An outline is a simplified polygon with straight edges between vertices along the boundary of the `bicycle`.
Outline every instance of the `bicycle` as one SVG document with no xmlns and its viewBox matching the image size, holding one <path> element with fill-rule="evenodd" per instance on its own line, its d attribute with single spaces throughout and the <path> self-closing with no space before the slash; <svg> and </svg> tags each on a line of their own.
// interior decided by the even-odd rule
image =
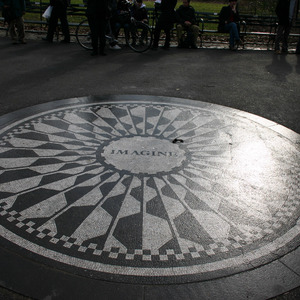
<svg viewBox="0 0 300 300">
<path fill-rule="evenodd" d="M 130 24 L 129 29 L 124 29 L 124 32 L 119 34 L 120 40 L 117 41 L 114 37 L 111 29 L 110 22 L 108 22 L 108 26 L 109 32 L 106 36 L 106 39 L 110 45 L 114 44 L 120 44 L 120 41 L 123 38 L 125 38 L 125 42 L 127 46 L 134 51 L 141 53 L 146 51 L 151 48 L 152 42 L 152 32 L 149 26 L 142 22 L 138 21 L 133 18 L 130 18 Z M 88 50 L 92 50 L 91 35 L 87 18 L 79 23 L 76 29 L 76 38 L 79 45 Z"/>
</svg>

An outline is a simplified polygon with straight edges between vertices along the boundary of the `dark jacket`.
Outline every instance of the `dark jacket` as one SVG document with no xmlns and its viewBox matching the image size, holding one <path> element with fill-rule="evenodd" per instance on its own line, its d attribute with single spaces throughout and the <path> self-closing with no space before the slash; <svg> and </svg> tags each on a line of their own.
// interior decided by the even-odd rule
<svg viewBox="0 0 300 300">
<path fill-rule="evenodd" d="M 26 7 L 25 2 L 25 0 L 5 0 L 4 3 L 4 5 L 9 7 L 9 9 L 11 16 L 11 20 L 17 17 L 21 17 L 25 11 Z"/>
<path fill-rule="evenodd" d="M 131 13 L 134 18 L 138 21 L 142 21 L 146 19 L 148 20 L 148 13 L 145 5 L 143 4 L 139 9 L 136 5 L 132 5 L 131 8 Z"/>
<path fill-rule="evenodd" d="M 170 14 L 174 13 L 175 8 L 177 3 L 177 0 L 162 0 L 161 3 L 161 4 L 160 8 L 163 13 L 172 13 Z"/>
<path fill-rule="evenodd" d="M 50 5 L 56 7 L 61 8 L 65 8 L 65 9 L 67 8 L 69 4 L 69 0 L 50 0 Z"/>
<path fill-rule="evenodd" d="M 177 10 L 176 12 L 177 16 L 177 22 L 181 24 L 184 24 L 185 21 L 188 21 L 192 23 L 192 25 L 195 25 L 196 23 L 196 17 L 194 8 L 191 6 L 185 7 L 187 6 L 181 5 Z"/>
<path fill-rule="evenodd" d="M 87 3 L 86 15 L 94 15 L 96 16 L 105 18 L 109 16 L 110 12 L 109 7 L 109 1 L 107 0 L 88 0 Z"/>
<path fill-rule="evenodd" d="M 218 31 L 220 32 L 224 32 L 225 30 L 225 25 L 231 22 L 231 17 L 233 20 L 233 22 L 238 23 L 240 20 L 240 18 L 238 10 L 236 10 L 236 14 L 235 12 L 234 14 L 230 6 L 228 5 L 229 6 L 224 6 L 221 10 L 220 14 L 219 15 L 219 22 Z"/>
<path fill-rule="evenodd" d="M 289 25 L 289 14 L 290 0 L 279 0 L 277 6 L 275 10 L 276 14 L 277 14 L 278 20 L 279 25 L 283 25 L 285 26 Z M 296 3 L 297 9 L 296 7 L 296 12 L 298 12 L 299 6 L 299 1 L 297 0 Z"/>
</svg>

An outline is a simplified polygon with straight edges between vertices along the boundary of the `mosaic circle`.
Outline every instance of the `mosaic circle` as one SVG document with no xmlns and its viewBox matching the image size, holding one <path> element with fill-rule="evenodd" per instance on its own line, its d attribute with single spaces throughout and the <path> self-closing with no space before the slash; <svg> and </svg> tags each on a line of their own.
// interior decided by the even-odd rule
<svg viewBox="0 0 300 300">
<path fill-rule="evenodd" d="M 264 126 L 238 114 L 236 110 L 224 109 L 215 105 L 201 105 L 197 102 L 141 101 L 103 101 L 63 106 L 22 119 L 1 129 L 0 136 L 0 235 L 9 241 L 28 250 L 38 257 L 43 257 L 68 266 L 90 271 L 96 276 L 107 279 L 116 276 L 122 281 L 144 280 L 149 283 L 160 282 L 176 282 L 180 277 L 188 281 L 197 278 L 217 277 L 220 271 L 230 274 L 251 268 L 253 262 L 260 260 L 266 264 L 299 239 L 300 191 L 299 177 L 300 163 L 299 147 L 281 135 Z"/>
</svg>

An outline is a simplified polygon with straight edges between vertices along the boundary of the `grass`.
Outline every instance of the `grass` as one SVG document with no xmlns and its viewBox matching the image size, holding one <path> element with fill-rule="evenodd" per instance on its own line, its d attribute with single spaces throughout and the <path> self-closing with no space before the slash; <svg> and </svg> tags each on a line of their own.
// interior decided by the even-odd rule
<svg viewBox="0 0 300 300">
<path fill-rule="evenodd" d="M 216 3 L 207 3 L 195 1 L 196 2 L 191 1 L 191 6 L 193 6 L 196 11 L 203 12 L 217 12 L 219 13 L 221 9 L 224 4 Z M 145 4 L 147 8 L 154 8 L 154 1 L 148 0 L 144 0 L 144 4 Z M 176 8 L 178 8 L 181 4 L 182 6 L 182 1 L 178 1 L 177 4 Z M 80 3 L 80 0 L 79 1 Z"/>
<path fill-rule="evenodd" d="M 207 2 L 198 1 L 194 1 L 194 2 L 191 0 L 191 4 L 194 8 L 196 11 L 203 12 L 220 12 L 221 8 L 225 5 L 221 3 L 211 2 L 207 3 Z M 144 0 L 144 4 L 145 4 L 147 8 L 154 8 L 154 0 Z M 71 3 L 74 4 L 83 4 L 83 0 L 71 0 Z M 176 8 L 178 8 L 182 3 L 182 1 L 178 1 L 177 4 Z"/>
<path fill-rule="evenodd" d="M 191 0 L 191 4 L 197 12 L 208 12 L 219 13 L 223 5 L 225 4 L 212 2 L 206 3 L 208 2 L 201 2 Z M 40 14 L 38 13 L 31 13 L 27 12 L 25 16 L 26 21 L 27 20 L 40 20 Z M 76 23 L 83 19 L 85 17 L 80 16 L 76 16 L 70 15 L 72 16 L 68 16 L 68 21 Z M 154 0 L 144 0 L 144 4 L 145 4 L 147 8 L 154 8 Z M 83 4 L 83 0 L 71 0 L 72 5 L 73 4 Z M 42 5 L 48 5 L 49 1 L 43 0 L 40 1 L 44 4 Z M 178 1 L 176 8 L 178 8 L 182 3 L 182 1 Z"/>
</svg>

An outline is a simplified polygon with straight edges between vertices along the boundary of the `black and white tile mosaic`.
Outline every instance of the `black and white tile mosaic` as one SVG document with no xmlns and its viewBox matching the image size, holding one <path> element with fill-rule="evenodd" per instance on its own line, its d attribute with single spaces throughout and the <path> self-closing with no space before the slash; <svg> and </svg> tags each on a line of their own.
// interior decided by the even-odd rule
<svg viewBox="0 0 300 300">
<path fill-rule="evenodd" d="M 215 105 L 201 105 L 201 102 L 193 101 L 147 98 L 141 101 L 121 97 L 113 101 L 87 99 L 79 104 L 67 103 L 56 108 L 34 113 L 0 129 L 0 235 L 11 242 L 28 250 L 35 254 L 73 267 L 85 269 L 98 273 L 100 277 L 106 274 L 120 276 L 124 282 L 138 277 L 150 283 L 159 278 L 171 283 L 176 278 L 214 277 L 221 270 L 230 273 L 251 268 L 251 263 L 262 259 L 265 264 L 299 240 L 300 230 L 300 158 L 299 145 L 272 130 L 272 126 L 254 121 L 245 113 Z"/>
</svg>

